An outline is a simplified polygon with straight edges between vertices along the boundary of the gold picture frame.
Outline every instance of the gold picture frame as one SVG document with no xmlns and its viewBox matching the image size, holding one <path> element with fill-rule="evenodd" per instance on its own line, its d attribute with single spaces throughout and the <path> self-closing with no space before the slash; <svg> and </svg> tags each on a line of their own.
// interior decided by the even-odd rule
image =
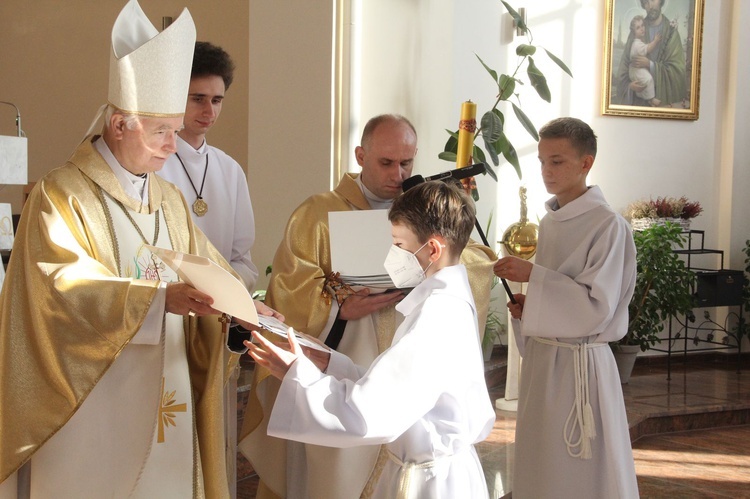
<svg viewBox="0 0 750 499">
<path fill-rule="evenodd" d="M 605 26 L 602 92 L 602 115 L 697 120 L 699 115 L 699 99 L 704 0 L 607 0 Z"/>
</svg>

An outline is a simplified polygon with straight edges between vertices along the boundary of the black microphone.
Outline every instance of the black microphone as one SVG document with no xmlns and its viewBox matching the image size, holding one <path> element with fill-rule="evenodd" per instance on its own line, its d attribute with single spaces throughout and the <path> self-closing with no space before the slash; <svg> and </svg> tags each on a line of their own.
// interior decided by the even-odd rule
<svg viewBox="0 0 750 499">
<path fill-rule="evenodd" d="M 421 175 L 414 175 L 406 179 L 402 184 L 402 188 L 404 192 L 417 185 L 424 182 L 437 180 L 446 181 L 450 179 L 459 180 L 477 175 L 486 173 L 486 163 L 478 163 L 475 164 L 425 177 Z"/>
</svg>

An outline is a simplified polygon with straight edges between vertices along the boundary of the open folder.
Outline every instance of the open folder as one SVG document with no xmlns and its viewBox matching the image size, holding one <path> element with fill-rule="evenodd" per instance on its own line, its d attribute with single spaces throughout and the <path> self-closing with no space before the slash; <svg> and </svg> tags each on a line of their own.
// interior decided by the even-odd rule
<svg viewBox="0 0 750 499">
<path fill-rule="evenodd" d="M 217 310 L 250 323 L 270 332 L 286 338 L 289 326 L 271 316 L 258 315 L 252 296 L 241 282 L 226 270 L 208 258 L 179 252 L 172 250 L 146 245 L 145 247 L 158 257 L 168 266 L 174 270 L 181 280 L 198 290 L 212 297 L 214 301 L 212 307 Z M 326 347 L 320 345 L 310 337 L 295 331 L 296 338 L 301 345 L 321 351 L 329 351 Z"/>
</svg>

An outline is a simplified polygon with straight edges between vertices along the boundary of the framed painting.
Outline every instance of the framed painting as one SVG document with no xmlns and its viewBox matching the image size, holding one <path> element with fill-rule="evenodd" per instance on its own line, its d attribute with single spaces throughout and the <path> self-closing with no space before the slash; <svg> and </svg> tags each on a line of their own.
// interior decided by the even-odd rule
<svg viewBox="0 0 750 499">
<path fill-rule="evenodd" d="M 700 75 L 704 0 L 607 0 L 605 25 L 602 97 L 602 115 L 698 120 Z"/>
</svg>

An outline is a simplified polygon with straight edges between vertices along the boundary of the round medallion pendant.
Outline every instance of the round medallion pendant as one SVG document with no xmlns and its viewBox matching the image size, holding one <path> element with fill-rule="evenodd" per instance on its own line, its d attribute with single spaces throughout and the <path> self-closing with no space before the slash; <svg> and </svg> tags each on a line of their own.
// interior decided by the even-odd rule
<svg viewBox="0 0 750 499">
<path fill-rule="evenodd" d="M 208 206 L 206 202 L 201 198 L 197 198 L 195 202 L 193 203 L 192 208 L 195 214 L 200 217 L 204 216 L 208 210 Z"/>
</svg>

